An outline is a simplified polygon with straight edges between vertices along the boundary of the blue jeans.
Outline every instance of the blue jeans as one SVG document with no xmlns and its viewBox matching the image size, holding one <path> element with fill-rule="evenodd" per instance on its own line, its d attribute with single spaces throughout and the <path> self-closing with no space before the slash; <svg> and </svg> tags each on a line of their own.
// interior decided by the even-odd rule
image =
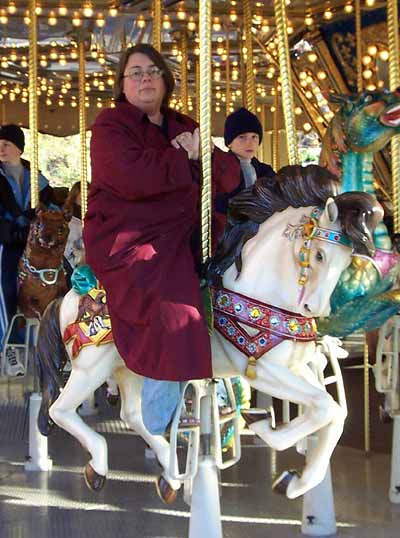
<svg viewBox="0 0 400 538">
<path fill-rule="evenodd" d="M 153 435 L 163 434 L 173 418 L 174 414 L 181 397 L 183 383 L 171 381 L 156 380 L 149 378 L 144 378 L 141 397 L 142 415 L 143 421 L 146 428 Z"/>
</svg>

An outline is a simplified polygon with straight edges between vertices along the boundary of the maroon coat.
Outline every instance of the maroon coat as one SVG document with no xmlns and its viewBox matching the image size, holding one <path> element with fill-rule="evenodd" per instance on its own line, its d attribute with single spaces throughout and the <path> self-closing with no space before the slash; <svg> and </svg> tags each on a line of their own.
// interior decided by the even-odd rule
<svg viewBox="0 0 400 538">
<path fill-rule="evenodd" d="M 189 161 L 186 150 L 172 148 L 170 140 L 185 131 L 193 131 L 197 125 L 190 118 L 171 110 L 167 111 L 168 127 L 168 140 L 157 126 L 151 123 L 146 115 L 131 104 L 124 102 L 99 114 L 92 129 L 91 149 L 92 181 L 84 229 L 84 237 L 87 260 L 106 289 L 116 346 L 130 369 L 142 375 L 156 379 L 177 381 L 212 376 L 209 337 L 204 319 L 199 285 L 190 248 L 190 238 L 199 218 L 198 212 L 199 192 L 197 163 Z"/>
</svg>

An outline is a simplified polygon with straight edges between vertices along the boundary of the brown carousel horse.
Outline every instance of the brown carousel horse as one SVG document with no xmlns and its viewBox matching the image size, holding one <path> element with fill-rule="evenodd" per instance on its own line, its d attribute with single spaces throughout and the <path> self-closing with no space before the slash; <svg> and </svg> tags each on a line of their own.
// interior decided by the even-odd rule
<svg viewBox="0 0 400 538">
<path fill-rule="evenodd" d="M 26 247 L 20 260 L 18 270 L 18 307 L 26 317 L 40 318 L 48 304 L 55 298 L 63 296 L 68 290 L 65 271 L 63 265 L 63 259 L 64 251 L 69 232 L 68 222 L 71 218 L 70 210 L 57 211 L 48 209 L 43 204 L 37 208 L 35 218 L 31 224 Z"/>
</svg>

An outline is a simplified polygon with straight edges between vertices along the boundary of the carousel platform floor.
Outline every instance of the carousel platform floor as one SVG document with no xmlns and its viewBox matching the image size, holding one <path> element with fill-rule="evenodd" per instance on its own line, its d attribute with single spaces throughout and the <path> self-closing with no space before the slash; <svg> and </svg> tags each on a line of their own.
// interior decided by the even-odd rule
<svg viewBox="0 0 400 538">
<path fill-rule="evenodd" d="M 158 498 L 153 483 L 160 469 L 154 460 L 145 458 L 143 441 L 123 426 L 115 409 L 106 408 L 100 397 L 100 415 L 88 420 L 107 437 L 111 472 L 105 488 L 97 497 L 86 488 L 82 475 L 82 469 L 87 460 L 87 454 L 76 441 L 62 431 L 57 431 L 49 441 L 49 451 L 54 461 L 52 472 L 25 472 L 24 463 L 28 448 L 26 391 L 29 387 L 29 381 L 0 379 L 0 538 L 100 538 L 114 536 L 120 538 L 181 538 L 188 536 L 189 508 L 180 497 L 174 506 L 163 505 Z M 242 461 L 236 466 L 221 473 L 223 534 L 225 538 L 292 538 L 301 535 L 302 500 L 290 501 L 271 492 L 271 483 L 275 474 L 286 468 L 300 467 L 303 459 L 293 449 L 280 454 L 272 451 L 250 434 L 242 436 Z M 390 457 L 389 453 L 372 453 L 367 459 L 361 450 L 340 446 L 334 453 L 332 464 L 338 536 L 349 538 L 398 538 L 400 525 L 400 505 L 391 504 L 386 496 L 389 485 Z"/>
</svg>

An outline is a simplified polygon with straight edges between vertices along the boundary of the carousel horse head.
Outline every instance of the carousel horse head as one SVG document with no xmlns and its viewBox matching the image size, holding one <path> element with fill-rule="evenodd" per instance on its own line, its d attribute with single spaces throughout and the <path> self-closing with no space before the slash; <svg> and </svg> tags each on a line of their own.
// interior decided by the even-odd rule
<svg viewBox="0 0 400 538">
<path fill-rule="evenodd" d="M 366 193 L 352 192 L 334 196 L 336 178 L 327 170 L 319 166 L 310 165 L 306 167 L 290 166 L 282 168 L 274 178 L 260 178 L 253 187 L 242 192 L 230 201 L 227 227 L 209 269 L 210 281 L 214 284 L 263 302 L 309 317 L 325 316 L 329 314 L 329 299 L 343 270 L 349 265 L 353 254 L 358 253 L 370 255 L 374 252 L 372 231 L 383 215 L 383 210 L 374 197 Z"/>
<path fill-rule="evenodd" d="M 33 248 L 43 249 L 46 251 L 64 249 L 68 237 L 69 231 L 68 223 L 71 219 L 71 213 L 68 211 L 50 210 L 41 203 L 35 211 L 35 217 L 32 222 L 28 239 L 29 245 Z"/>
<path fill-rule="evenodd" d="M 51 300 L 64 294 L 67 290 L 66 278 L 63 263 L 63 255 L 69 232 L 68 223 L 72 216 L 68 211 L 50 210 L 41 204 L 36 210 L 35 217 L 31 224 L 26 247 L 19 262 L 18 281 L 18 307 L 26 317 L 40 317 Z"/>
</svg>

